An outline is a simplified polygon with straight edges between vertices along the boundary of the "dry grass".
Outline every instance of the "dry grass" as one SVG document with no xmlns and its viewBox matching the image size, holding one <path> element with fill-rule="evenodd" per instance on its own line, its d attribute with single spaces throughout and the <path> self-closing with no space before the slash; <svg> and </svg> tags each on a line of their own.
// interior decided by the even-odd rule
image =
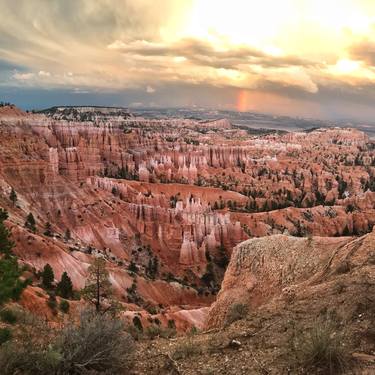
<svg viewBox="0 0 375 375">
<path fill-rule="evenodd" d="M 299 332 L 295 337 L 294 344 L 295 360 L 298 362 L 293 364 L 303 368 L 308 373 L 317 370 L 328 375 L 339 374 L 347 370 L 349 366 L 348 355 L 343 344 L 342 336 L 336 332 L 334 325 L 329 320 L 322 321 L 318 320 L 309 332 Z"/>
<path fill-rule="evenodd" d="M 202 350 L 198 343 L 194 342 L 192 342 L 194 341 L 190 339 L 188 340 L 183 342 L 178 345 L 175 349 L 171 357 L 175 360 L 187 359 L 195 355 L 198 355 L 202 353 Z"/>
<path fill-rule="evenodd" d="M 242 303 L 233 303 L 229 308 L 226 315 L 225 322 L 227 326 L 231 324 L 236 321 L 243 319 L 248 315 L 248 306 Z"/>
</svg>

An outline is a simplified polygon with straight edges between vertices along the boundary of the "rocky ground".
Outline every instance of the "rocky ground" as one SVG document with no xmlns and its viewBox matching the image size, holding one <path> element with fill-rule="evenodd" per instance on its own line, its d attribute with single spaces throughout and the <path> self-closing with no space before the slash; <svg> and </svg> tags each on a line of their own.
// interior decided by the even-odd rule
<svg viewBox="0 0 375 375">
<path fill-rule="evenodd" d="M 314 246 L 296 259 L 294 268 L 290 267 L 289 259 L 279 260 L 279 266 L 290 272 L 284 272 L 284 282 L 271 286 L 273 275 L 268 266 L 267 257 L 269 253 L 265 239 L 255 242 L 251 240 L 240 245 L 235 251 L 228 269 L 217 301 L 210 310 L 206 331 L 170 340 L 139 341 L 134 374 L 268 374 L 331 373 L 326 369 L 304 367 L 304 355 L 312 333 L 319 329 L 336 339 L 345 357 L 344 374 L 373 374 L 375 370 L 375 338 L 374 334 L 375 312 L 375 260 L 374 256 L 375 232 L 359 239 L 337 242 L 333 249 L 326 248 L 324 261 L 319 256 L 319 249 Z M 248 313 L 238 316 L 239 320 L 230 324 L 228 312 L 232 304 L 242 302 L 249 308 Z M 272 256 L 282 251 L 294 253 L 292 248 L 300 245 L 274 237 Z M 306 252 L 312 264 L 320 258 L 319 266 L 305 274 L 298 272 L 298 264 L 313 268 L 307 261 Z M 258 263 L 256 256 L 257 248 L 263 244 L 265 251 L 265 265 Z M 267 276 L 270 281 L 267 293 L 262 282 Z M 248 295 L 237 291 L 247 289 Z M 238 263 L 240 257 L 243 263 Z"/>
</svg>

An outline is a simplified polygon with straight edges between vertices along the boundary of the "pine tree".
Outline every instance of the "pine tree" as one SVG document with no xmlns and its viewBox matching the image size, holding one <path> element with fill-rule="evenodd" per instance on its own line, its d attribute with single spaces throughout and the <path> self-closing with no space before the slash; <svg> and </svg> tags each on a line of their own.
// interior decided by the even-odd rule
<svg viewBox="0 0 375 375">
<path fill-rule="evenodd" d="M 128 270 L 134 273 L 137 273 L 138 269 L 136 265 L 133 261 L 131 261 L 128 267 Z"/>
<path fill-rule="evenodd" d="M 111 285 L 109 281 L 109 274 L 106 268 L 106 261 L 102 258 L 95 258 L 88 270 L 89 274 L 85 287 L 82 292 L 83 297 L 89 302 L 94 305 L 97 313 L 101 313 L 103 310 L 103 303 L 104 299 L 108 299 L 111 295 Z M 111 307 L 110 301 L 108 301 L 110 305 L 106 310 L 110 309 Z"/>
<path fill-rule="evenodd" d="M 44 235 L 51 237 L 53 234 L 52 228 L 50 222 L 48 222 L 45 224 L 45 228 Z"/>
<path fill-rule="evenodd" d="M 73 287 L 72 282 L 70 278 L 67 273 L 68 272 L 64 272 L 62 275 L 60 282 L 57 285 L 57 291 L 56 289 L 58 295 L 64 298 L 71 298 L 73 295 Z"/>
<path fill-rule="evenodd" d="M 69 228 L 67 228 L 65 232 L 65 233 L 64 237 L 66 241 L 69 241 L 71 238 L 71 233 Z"/>
<path fill-rule="evenodd" d="M 350 232 L 348 225 L 346 225 L 343 231 L 343 234 L 341 235 L 346 236 L 350 236 L 351 233 Z"/>
<path fill-rule="evenodd" d="M 0 253 L 4 254 L 7 256 L 11 255 L 14 244 L 10 239 L 10 233 L 6 226 L 5 226 L 4 222 L 8 217 L 8 215 L 6 211 L 0 208 Z"/>
<path fill-rule="evenodd" d="M 225 269 L 227 266 L 229 262 L 227 254 L 225 248 L 223 244 L 221 244 L 218 249 L 218 256 L 215 260 L 215 263 L 220 267 Z"/>
<path fill-rule="evenodd" d="M 26 218 L 25 227 L 30 230 L 34 233 L 36 232 L 36 222 L 34 217 L 32 213 L 30 212 Z"/>
<path fill-rule="evenodd" d="M 19 297 L 22 291 L 27 285 L 28 281 L 21 281 L 19 278 L 22 272 L 19 268 L 16 256 L 12 253 L 13 243 L 10 239 L 10 233 L 3 223 L 9 217 L 6 211 L 0 208 L 0 253 L 4 254 L 4 256 L 0 258 L 0 305 L 10 300 L 17 300 Z"/>
<path fill-rule="evenodd" d="M 154 279 L 157 274 L 158 270 L 158 259 L 155 255 L 155 257 L 149 259 L 148 265 L 146 269 L 146 272 L 148 276 L 152 279 Z"/>
<path fill-rule="evenodd" d="M 17 199 L 17 195 L 14 189 L 12 187 L 10 194 L 10 196 L 9 197 L 13 204 L 14 206 L 15 204 L 16 203 L 18 198 Z"/>
<path fill-rule="evenodd" d="M 0 305 L 10 300 L 17 300 L 20 296 L 23 290 L 27 285 L 29 281 L 21 281 L 20 277 L 22 273 L 18 265 L 16 256 L 8 256 L 0 259 Z"/>
<path fill-rule="evenodd" d="M 42 284 L 46 289 L 50 289 L 54 280 L 54 273 L 52 267 L 47 263 L 44 267 L 43 271 L 42 272 Z"/>
</svg>

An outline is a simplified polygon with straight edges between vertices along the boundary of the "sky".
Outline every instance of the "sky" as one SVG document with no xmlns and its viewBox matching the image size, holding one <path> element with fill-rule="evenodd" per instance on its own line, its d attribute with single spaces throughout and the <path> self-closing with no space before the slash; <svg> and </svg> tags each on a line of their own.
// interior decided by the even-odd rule
<svg viewBox="0 0 375 375">
<path fill-rule="evenodd" d="M 0 0 L 0 100 L 10 101 L 24 108 L 43 108 L 53 105 L 119 105 L 133 108 L 146 107 L 204 107 L 332 119 L 352 118 L 362 121 L 373 121 L 375 115 L 375 0 L 85 0 Z"/>
</svg>

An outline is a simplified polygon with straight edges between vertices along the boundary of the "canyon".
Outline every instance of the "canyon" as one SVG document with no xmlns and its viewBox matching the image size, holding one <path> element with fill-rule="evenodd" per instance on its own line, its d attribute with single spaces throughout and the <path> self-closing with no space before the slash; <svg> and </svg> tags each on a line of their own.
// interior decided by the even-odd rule
<svg viewBox="0 0 375 375">
<path fill-rule="evenodd" d="M 362 260 L 371 269 L 371 245 L 361 252 L 361 243 L 374 244 L 372 229 L 375 223 L 375 144 L 363 131 L 347 128 L 310 129 L 303 132 L 268 131 L 255 135 L 252 130 L 234 126 L 226 119 L 201 120 L 193 119 L 152 119 L 136 116 L 122 108 L 94 107 L 56 107 L 37 113 L 26 113 L 13 106 L 0 107 L 0 206 L 8 211 L 10 218 L 6 221 L 15 243 L 14 251 L 21 263 L 29 267 L 31 277 L 49 263 L 58 279 L 67 271 L 76 290 L 83 289 L 91 260 L 99 256 L 105 258 L 112 288 L 123 309 L 123 318 L 131 321 L 138 316 L 146 327 L 156 321 L 165 327 L 172 319 L 179 333 L 192 329 L 213 329 L 223 325 L 228 307 L 237 300 L 245 301 L 253 310 L 271 302 L 280 307 L 285 300 L 306 298 L 344 262 L 358 265 Z M 47 297 L 35 282 L 26 288 L 20 302 L 25 307 L 51 320 L 56 320 L 43 302 Z M 29 212 L 36 219 L 36 232 L 31 231 L 23 225 Z M 18 194 L 16 203 L 9 199 L 12 189 Z M 47 222 L 51 233 L 45 234 Z"/>
</svg>

